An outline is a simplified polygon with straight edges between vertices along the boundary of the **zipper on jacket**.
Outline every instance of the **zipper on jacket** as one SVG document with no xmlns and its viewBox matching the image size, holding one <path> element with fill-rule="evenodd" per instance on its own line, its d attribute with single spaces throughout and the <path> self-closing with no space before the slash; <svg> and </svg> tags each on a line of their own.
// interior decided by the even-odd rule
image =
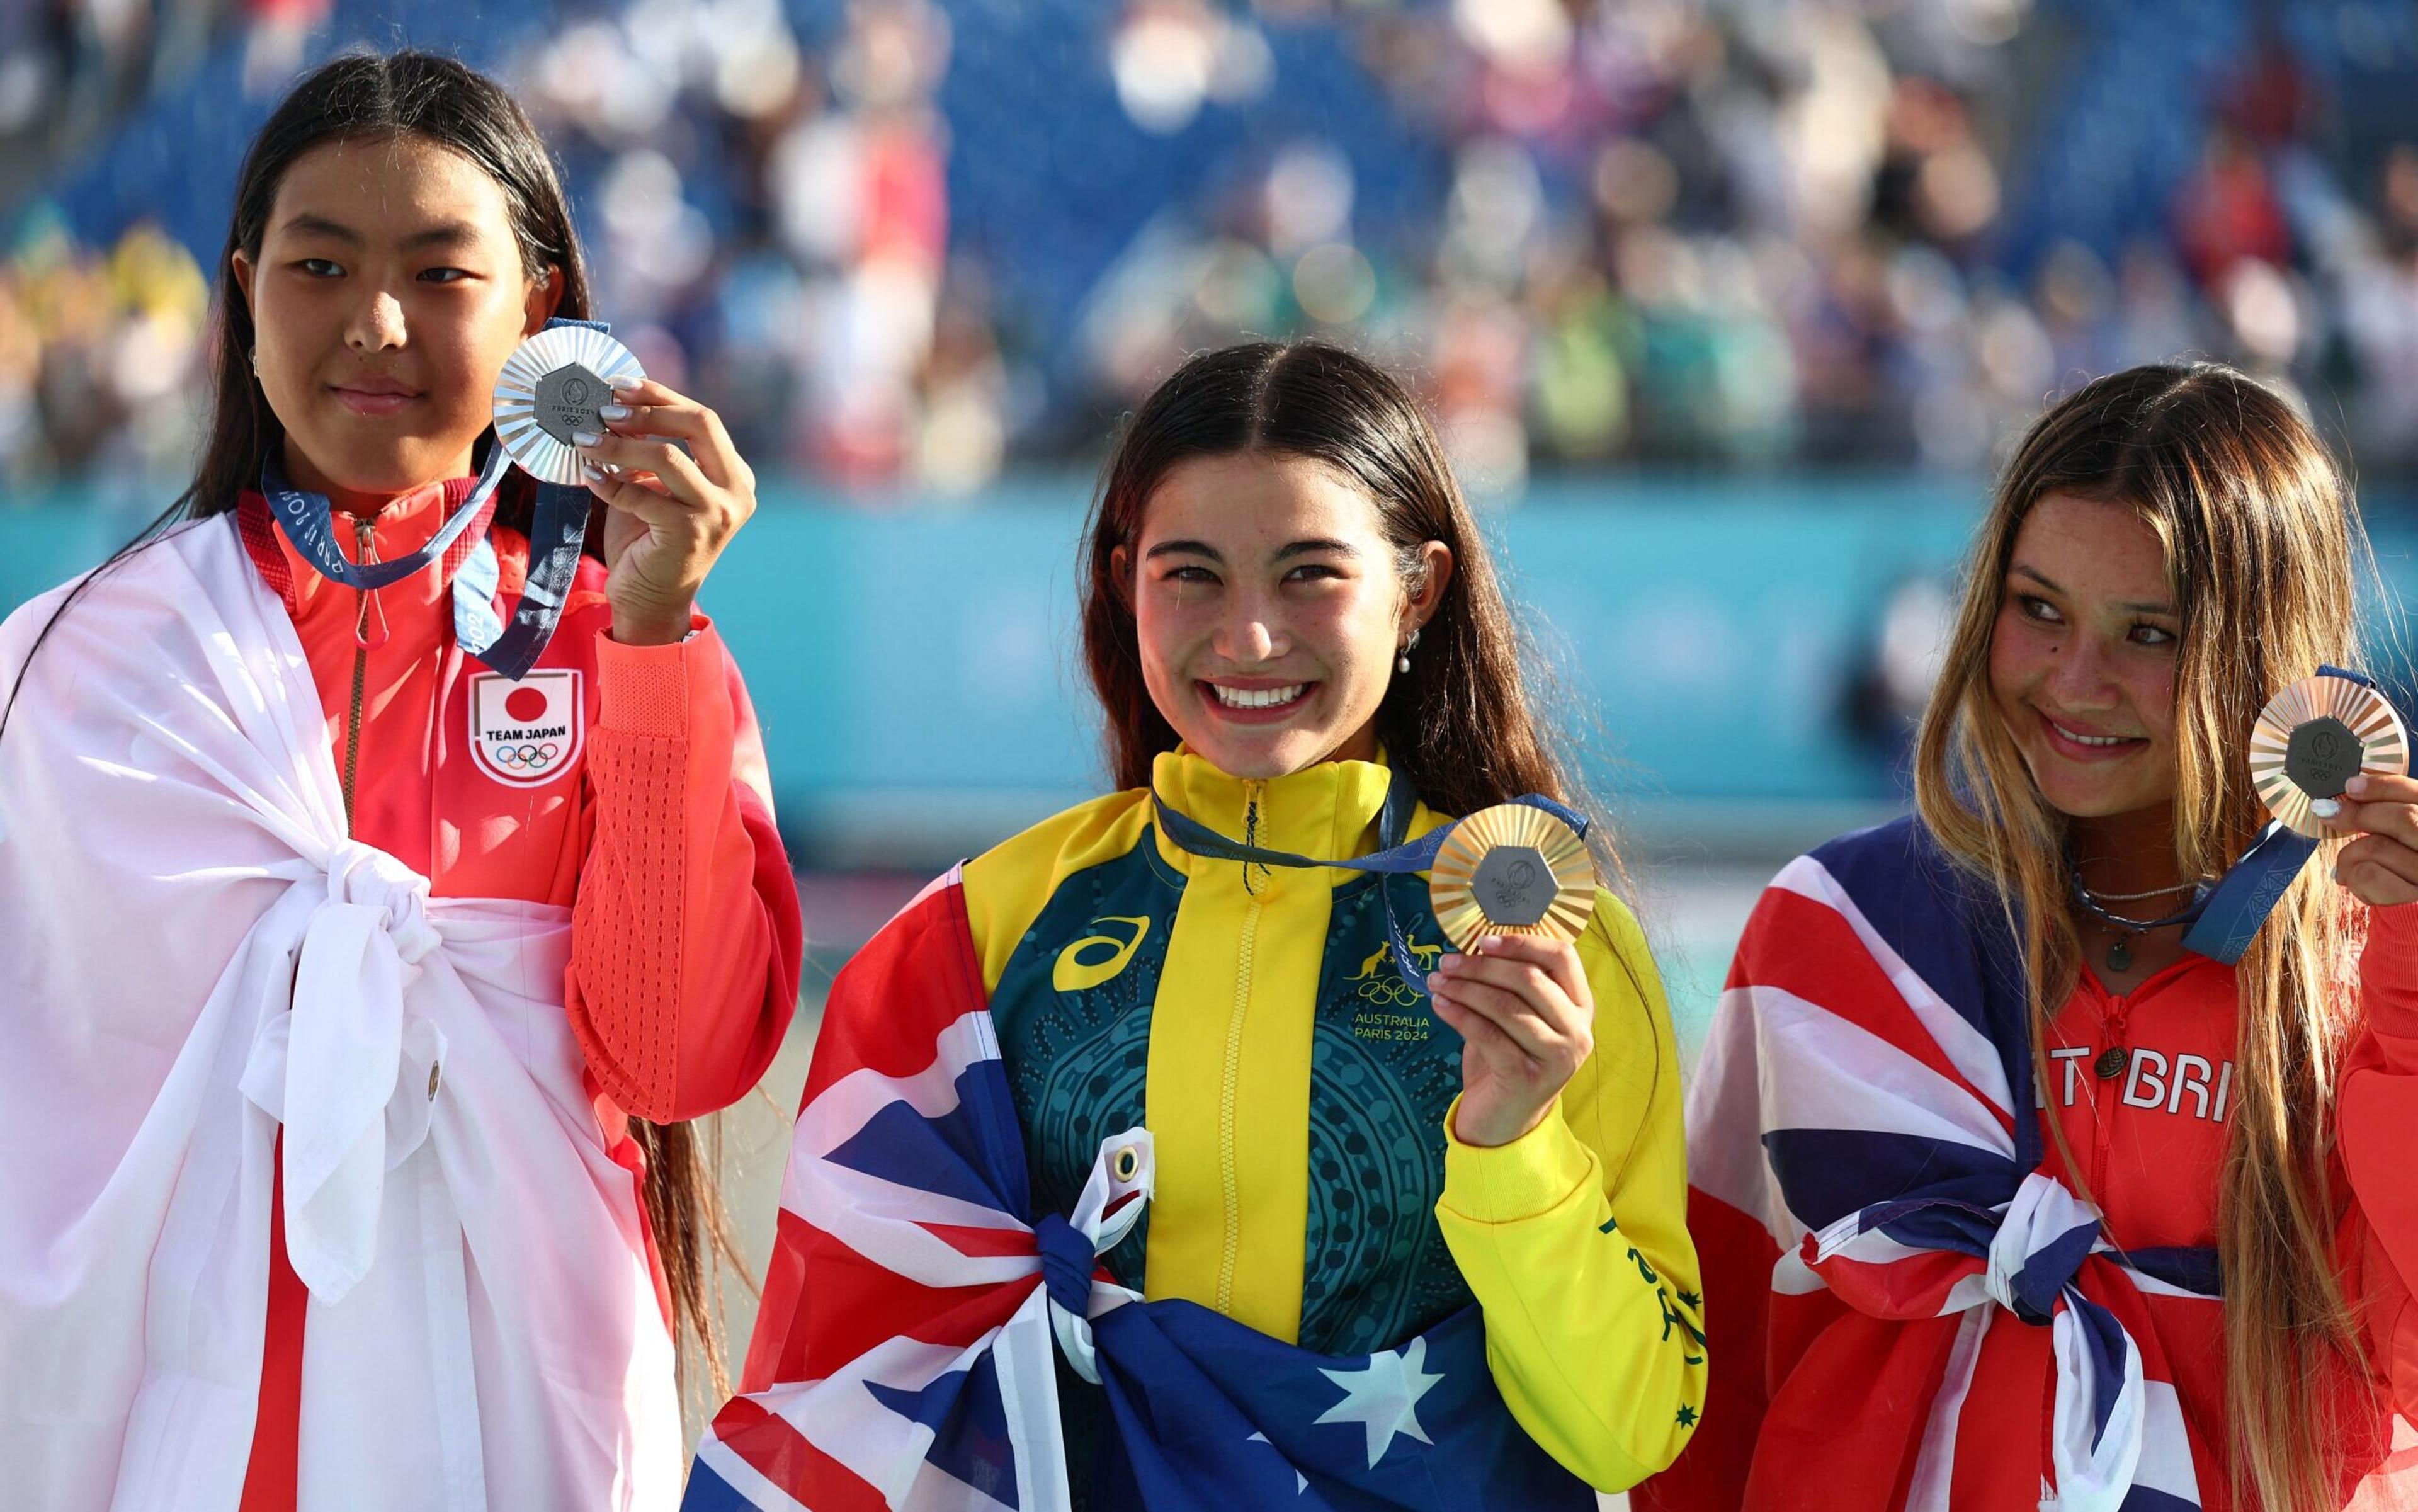
<svg viewBox="0 0 2418 1512">
<path fill-rule="evenodd" d="M 364 704 L 366 670 L 373 590 L 357 589 L 358 606 L 344 759 L 342 773 L 342 795 L 348 835 L 351 832 L 355 802 L 355 789 Z M 356 538 L 356 562 L 363 564 L 375 559 L 375 519 L 368 516 L 353 516 Z"/>
<path fill-rule="evenodd" d="M 1256 933 L 1263 902 L 1252 881 L 1251 863 L 1245 862 L 1243 874 L 1247 898 L 1237 944 L 1235 985 L 1226 1040 L 1219 1108 L 1219 1155 L 1224 1218 L 1223 1238 L 1215 1300 L 1219 1314 L 1232 1316 L 1232 1298 L 1239 1248 L 1239 1174 L 1235 1144 L 1236 1105 L 1245 1023 L 1252 983 Z M 1263 783 L 1247 783 L 1246 844 L 1254 846 Z"/>
<path fill-rule="evenodd" d="M 2121 1088 L 2129 1082 L 2132 1056 L 2128 1045 L 2130 1001 L 2124 996 L 2111 995 L 2101 1004 L 2103 1049 L 2093 1060 L 2090 1077 L 2100 1092 L 2094 1102 L 2094 1126 L 2092 1165 L 2089 1177 L 2093 1199 L 2104 1204 L 2107 1164 L 2112 1139 L 2112 1122 L 2118 1110 Z"/>
</svg>

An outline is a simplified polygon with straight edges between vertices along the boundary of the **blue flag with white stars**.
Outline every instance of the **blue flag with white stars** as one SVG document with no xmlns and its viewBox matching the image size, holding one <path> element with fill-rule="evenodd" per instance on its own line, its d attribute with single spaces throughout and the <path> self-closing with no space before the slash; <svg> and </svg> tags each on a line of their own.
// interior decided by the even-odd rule
<svg viewBox="0 0 2418 1512">
<path fill-rule="evenodd" d="M 1106 1435 L 1095 1480 L 1096 1504 L 1112 1508 L 1294 1508 L 1358 1512 L 1398 1508 L 1594 1508 L 1595 1493 L 1538 1448 L 1508 1413 L 1487 1366 L 1482 1318 L 1474 1305 L 1392 1351 L 1354 1359 L 1313 1355 L 1190 1302 L 1170 1300 L 1116 1309 L 1094 1324 L 1113 1431 Z"/>
<path fill-rule="evenodd" d="M 1483 1320 L 1474 1305 L 1389 1350 L 1358 1357 L 1317 1355 L 1186 1300 L 1149 1301 L 1110 1280 L 1096 1260 L 1132 1230 L 1150 1195 L 1155 1168 L 1149 1133 L 1136 1128 L 1106 1140 L 1074 1214 L 1033 1215 L 1021 1138 L 980 985 L 954 877 L 914 903 L 844 970 L 831 1000 L 869 994 L 880 1013 L 828 1013 L 794 1137 L 779 1232 L 742 1394 L 723 1408 L 698 1448 L 683 1512 L 1065 1512 L 1079 1477 L 1095 1512 L 1228 1512 L 1239 1508 L 1334 1512 L 1591 1512 L 1596 1493 L 1538 1447 L 1508 1413 L 1487 1363 Z M 1058 1386 L 1061 1359 L 1106 1397 L 1091 1465 L 1068 1465 Z"/>
</svg>

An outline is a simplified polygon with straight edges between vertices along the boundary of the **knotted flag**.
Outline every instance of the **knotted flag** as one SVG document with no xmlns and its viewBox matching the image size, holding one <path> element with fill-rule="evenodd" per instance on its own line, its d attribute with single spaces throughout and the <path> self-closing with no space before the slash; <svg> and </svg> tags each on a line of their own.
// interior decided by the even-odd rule
<svg viewBox="0 0 2418 1512">
<path fill-rule="evenodd" d="M 1106 1140 L 1075 1214 L 1031 1214 L 1024 1153 L 956 873 L 911 904 L 835 980 L 793 1140 L 776 1248 L 743 1383 L 699 1444 L 685 1511 L 1062 1512 L 1072 1502 L 1055 1359 L 1102 1388 L 1106 1402 L 1088 1500 L 1097 1509 L 1297 1508 L 1307 1512 L 1520 1507 L 1550 1512 L 1593 1508 L 1594 1493 L 1540 1450 L 1510 1416 L 1488 1371 L 1482 1320 L 1473 1306 L 1384 1352 L 1341 1358 L 1301 1350 L 1186 1300 L 1149 1301 L 1109 1278 L 1096 1260 L 1138 1221 L 1152 1187 L 1151 1138 L 1138 1128 Z"/>
<path fill-rule="evenodd" d="M 1792 1331 L 1788 1304 L 1824 1291 L 1864 1316 L 1895 1321 L 1955 1317 L 1959 1326 L 1909 1436 L 1904 1425 L 1841 1424 L 1890 1451 L 1911 1439 L 1912 1469 L 1899 1507 L 1947 1508 L 1965 1403 L 1988 1329 L 2018 1322 L 2051 1328 L 2055 1370 L 2049 1456 L 2057 1481 L 2041 1504 L 2074 1512 L 2156 1512 L 2201 1505 L 2184 1417 L 2145 1298 L 2219 1306 L 2215 1257 L 2208 1248 L 2117 1251 L 2105 1239 L 2100 1213 L 2043 1167 L 2020 948 L 1997 901 L 1956 870 L 1919 823 L 1904 821 L 1834 842 L 1784 868 L 1759 904 L 1718 1010 L 1690 1103 L 1691 1183 L 1699 1194 L 1763 1224 L 1781 1252 L 1769 1284 L 1774 1330 Z M 1809 1487 L 1807 1505 L 1847 1504 Z"/>
</svg>

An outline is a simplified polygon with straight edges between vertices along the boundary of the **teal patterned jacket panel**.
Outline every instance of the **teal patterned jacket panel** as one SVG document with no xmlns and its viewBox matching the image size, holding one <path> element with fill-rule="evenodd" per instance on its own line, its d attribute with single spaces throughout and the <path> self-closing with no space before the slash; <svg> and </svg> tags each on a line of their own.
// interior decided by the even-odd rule
<svg viewBox="0 0 2418 1512">
<path fill-rule="evenodd" d="M 1424 990 L 1402 979 L 1388 942 L 1379 887 L 1392 891 L 1396 914 L 1422 970 L 1431 970 L 1446 947 L 1431 913 L 1425 879 L 1413 877 L 1366 878 L 1336 890 L 1317 1000 L 1309 1094 L 1308 1197 L 1301 1344 L 1321 1353 L 1356 1355 L 1392 1348 L 1474 1300 L 1450 1256 L 1433 1212 L 1444 1187 L 1445 1115 L 1462 1085 L 1460 1036 L 1434 1016 Z"/>
<path fill-rule="evenodd" d="M 1452 1261 L 1433 1213 L 1443 1186 L 1445 1114 L 1461 1085 L 1460 1038 L 1433 1016 L 1424 992 L 1403 980 L 1388 945 L 1379 887 L 1393 891 L 1397 914 L 1423 968 L 1431 968 L 1445 949 L 1419 877 L 1370 878 L 1337 888 L 1316 990 L 1308 1103 L 1308 1192 L 1300 1344 L 1321 1353 L 1354 1355 L 1389 1348 L 1470 1303 L 1472 1296 Z M 1161 861 L 1149 830 L 1132 852 L 1069 876 L 1045 906 L 1005 964 L 990 1004 L 1025 1142 L 1036 1212 L 1071 1212 L 1103 1138 L 1143 1123 L 1153 1007 L 1185 879 Z M 1150 1218 L 1104 1259 L 1120 1284 L 1141 1288 Z"/>
<path fill-rule="evenodd" d="M 1023 1137 L 1034 1213 L 1072 1214 L 1105 1138 L 1145 1123 L 1145 1085 L 1154 1002 L 1185 878 L 1158 858 L 1155 836 L 1145 828 L 1140 844 L 1126 854 L 1072 874 L 1058 888 L 1014 949 L 992 993 L 991 1011 Z M 1146 1208 L 1139 1225 L 1104 1260 L 1119 1283 L 1140 1291 L 1150 1214 Z"/>
</svg>

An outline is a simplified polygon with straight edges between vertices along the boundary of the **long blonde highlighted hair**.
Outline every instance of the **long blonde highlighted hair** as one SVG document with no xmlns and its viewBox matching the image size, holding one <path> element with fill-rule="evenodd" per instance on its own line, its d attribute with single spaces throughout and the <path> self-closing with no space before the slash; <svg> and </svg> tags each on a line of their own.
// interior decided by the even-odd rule
<svg viewBox="0 0 2418 1512">
<path fill-rule="evenodd" d="M 2017 533 L 2030 507 L 2053 493 L 2130 507 L 2160 537 L 2181 629 L 2176 667 L 2174 857 L 2181 878 L 2217 876 L 2251 843 L 2268 817 L 2250 783 L 2244 753 L 2255 716 L 2274 693 L 2328 663 L 2356 666 L 2354 562 L 2368 565 L 2366 542 L 2339 470 L 2294 407 L 2242 373 L 2213 364 L 2141 366 L 2094 380 L 2054 405 L 2028 431 L 2003 475 L 1977 542 L 1942 673 L 1918 739 L 1915 787 L 1920 817 L 1951 856 L 1995 886 L 2020 935 L 2031 986 L 2035 1074 L 2045 1086 L 2046 1020 L 2075 988 L 2081 959 L 2064 862 L 2067 818 L 2043 802 L 1990 696 L 1989 654 Z M 2227 1361 L 2230 1473 L 2236 1503 L 2291 1512 L 2335 1507 L 2340 1498 L 2332 1393 L 2320 1387 L 2357 1355 L 2353 1318 L 2334 1267 L 2336 1204 L 2328 1187 L 2337 1061 L 2355 1015 L 2349 979 L 2366 915 L 2329 883 L 2323 856 L 2295 881 L 2239 963 L 2235 1096 L 2218 1206 Z"/>
</svg>

